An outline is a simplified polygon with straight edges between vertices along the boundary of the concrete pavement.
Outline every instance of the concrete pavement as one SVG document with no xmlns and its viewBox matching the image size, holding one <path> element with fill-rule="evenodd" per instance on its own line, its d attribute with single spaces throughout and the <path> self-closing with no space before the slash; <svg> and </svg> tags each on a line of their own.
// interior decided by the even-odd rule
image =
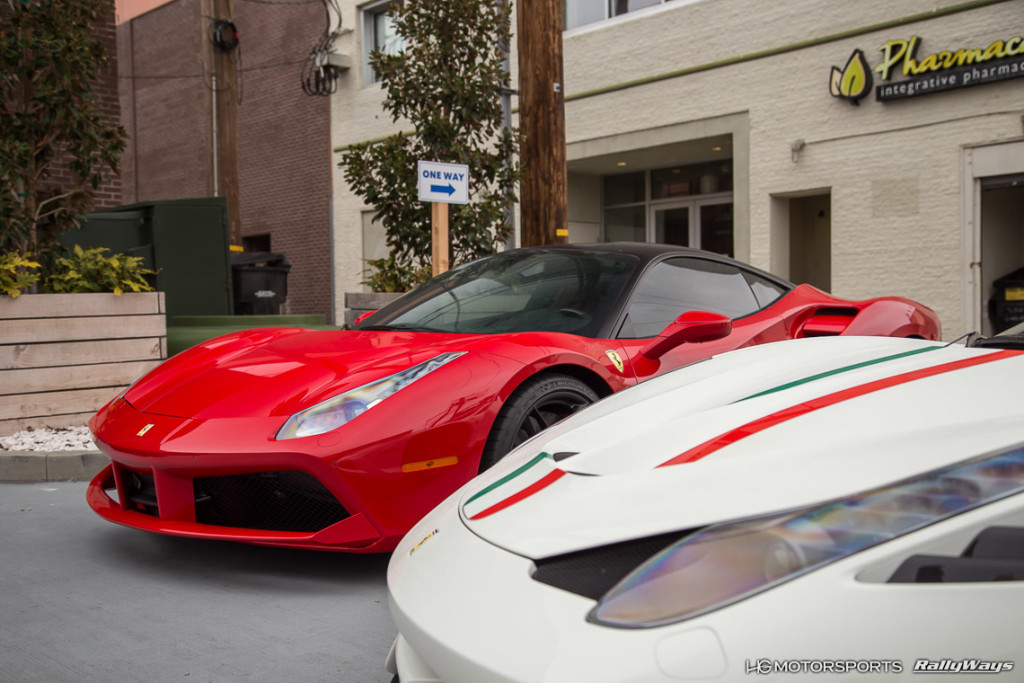
<svg viewBox="0 0 1024 683">
<path fill-rule="evenodd" d="M 396 631 L 388 614 L 385 576 L 388 554 L 366 556 L 260 547 L 242 544 L 178 538 L 142 532 L 106 522 L 90 510 L 85 500 L 86 482 L 43 482 L 39 483 L 0 483 L 0 617 L 0 681 L 26 683 L 134 682 L 161 683 L 236 683 L 240 681 L 306 683 L 388 683 L 384 662 Z"/>
</svg>

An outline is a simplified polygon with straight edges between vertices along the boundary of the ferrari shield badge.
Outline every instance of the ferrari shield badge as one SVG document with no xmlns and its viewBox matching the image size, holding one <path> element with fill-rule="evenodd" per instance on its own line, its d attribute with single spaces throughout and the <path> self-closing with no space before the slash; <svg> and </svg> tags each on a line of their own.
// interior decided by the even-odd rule
<svg viewBox="0 0 1024 683">
<path fill-rule="evenodd" d="M 141 429 L 137 432 L 136 436 L 140 437 L 145 435 L 151 428 L 155 426 L 155 425 L 151 423 L 146 425 Z"/>
<path fill-rule="evenodd" d="M 606 354 L 614 366 L 618 371 L 621 375 L 624 371 L 624 365 L 620 356 L 615 350 L 606 350 Z"/>
</svg>

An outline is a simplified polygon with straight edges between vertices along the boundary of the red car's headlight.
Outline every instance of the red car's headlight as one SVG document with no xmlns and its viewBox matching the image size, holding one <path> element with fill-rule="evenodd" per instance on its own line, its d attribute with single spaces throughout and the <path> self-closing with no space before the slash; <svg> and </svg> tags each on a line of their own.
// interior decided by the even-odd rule
<svg viewBox="0 0 1024 683">
<path fill-rule="evenodd" d="M 467 352 L 451 352 L 440 355 L 388 377 L 372 382 L 319 403 L 291 416 L 278 432 L 275 439 L 282 440 L 322 434 L 340 427 L 422 377 L 466 353 Z"/>
</svg>

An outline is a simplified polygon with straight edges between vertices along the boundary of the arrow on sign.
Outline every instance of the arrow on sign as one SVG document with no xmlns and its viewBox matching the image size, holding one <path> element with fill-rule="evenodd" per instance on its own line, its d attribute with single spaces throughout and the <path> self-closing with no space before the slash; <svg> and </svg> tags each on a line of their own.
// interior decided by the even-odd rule
<svg viewBox="0 0 1024 683">
<path fill-rule="evenodd" d="M 450 196 L 455 192 L 455 188 L 449 183 L 448 185 L 430 185 L 430 191 L 433 193 L 444 193 Z"/>
</svg>

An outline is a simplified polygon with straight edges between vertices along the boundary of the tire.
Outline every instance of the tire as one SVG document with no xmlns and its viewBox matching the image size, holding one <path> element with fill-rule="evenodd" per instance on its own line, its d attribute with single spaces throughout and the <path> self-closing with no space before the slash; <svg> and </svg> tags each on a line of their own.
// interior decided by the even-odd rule
<svg viewBox="0 0 1024 683">
<path fill-rule="evenodd" d="M 482 454 L 479 471 L 483 472 L 516 447 L 541 431 L 579 410 L 597 401 L 599 397 L 593 389 L 583 382 L 571 376 L 560 374 L 548 374 L 532 377 L 519 386 L 501 409 L 490 432 Z"/>
</svg>

